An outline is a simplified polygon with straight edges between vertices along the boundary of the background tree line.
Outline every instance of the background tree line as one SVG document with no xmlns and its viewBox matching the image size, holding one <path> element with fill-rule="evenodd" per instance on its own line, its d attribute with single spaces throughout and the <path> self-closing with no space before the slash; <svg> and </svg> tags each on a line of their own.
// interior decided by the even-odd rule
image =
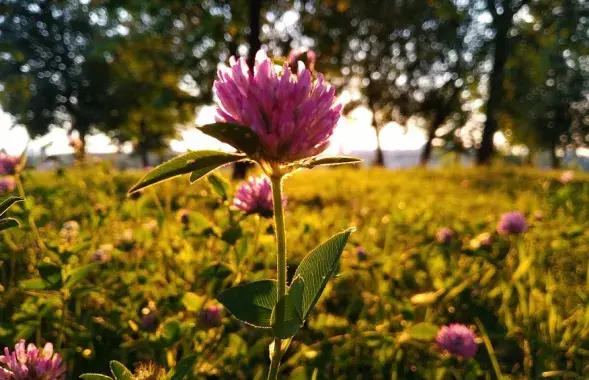
<svg viewBox="0 0 589 380">
<path fill-rule="evenodd" d="M 29 0 L 0 0 L 0 106 L 34 137 L 46 134 L 52 125 L 78 132 L 83 143 L 89 133 L 103 132 L 119 143 L 131 142 L 148 166 L 148 152 L 162 152 L 183 126 L 191 126 L 200 107 L 212 103 L 211 87 L 218 63 L 234 55 L 247 56 L 251 65 L 253 52 L 263 45 L 274 55 L 286 56 L 292 49 L 312 48 L 317 54 L 316 70 L 326 73 L 335 86 L 351 94 L 346 113 L 363 106 L 370 110 L 377 135 L 388 122 L 413 123 L 424 128 L 428 139 L 421 154 L 421 164 L 426 165 L 436 144 L 447 150 L 472 151 L 478 164 L 489 164 L 494 154 L 493 135 L 500 129 L 512 144 L 526 144 L 532 158 L 539 151 L 549 150 L 555 167 L 564 151 L 588 146 L 589 126 L 589 2 L 585 0 L 313 0 L 302 1 L 230 0 L 183 1 L 161 0 Z M 379 146 L 375 164 L 385 163 Z"/>
</svg>

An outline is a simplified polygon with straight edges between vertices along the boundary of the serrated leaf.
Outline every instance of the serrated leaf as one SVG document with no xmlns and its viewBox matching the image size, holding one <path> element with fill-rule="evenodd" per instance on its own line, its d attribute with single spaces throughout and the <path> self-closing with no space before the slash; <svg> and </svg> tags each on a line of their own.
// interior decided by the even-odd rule
<svg viewBox="0 0 589 380">
<path fill-rule="evenodd" d="M 433 324 L 427 322 L 423 322 L 411 326 L 404 331 L 409 334 L 412 339 L 423 341 L 432 341 L 436 336 L 439 330 L 439 327 Z"/>
<path fill-rule="evenodd" d="M 84 374 L 80 376 L 81 379 L 88 380 L 114 380 L 110 377 L 105 375 L 99 374 Z"/>
<path fill-rule="evenodd" d="M 3 218 L 5 219 L 0 219 L 0 231 L 3 231 L 8 229 L 17 227 L 20 225 L 18 221 L 16 219 L 10 218 Z"/>
<path fill-rule="evenodd" d="M 356 164 L 362 162 L 363 160 L 359 158 L 346 156 L 321 156 L 319 157 L 312 157 L 302 162 L 300 166 L 311 169 L 318 166 L 328 166 L 348 164 Z"/>
<path fill-rule="evenodd" d="M 236 318 L 256 327 L 271 328 L 271 321 L 272 311 L 278 300 L 277 293 L 277 282 L 274 280 L 261 280 L 230 288 L 224 291 L 218 295 L 217 300 L 225 306 Z"/>
<path fill-rule="evenodd" d="M 228 199 L 229 187 L 229 183 L 220 175 L 215 173 L 211 173 L 207 178 L 208 181 L 212 188 L 218 196 L 224 200 Z"/>
<path fill-rule="evenodd" d="M 206 266 L 201 273 L 202 276 L 212 277 L 215 278 L 224 279 L 230 275 L 234 272 L 232 267 L 228 264 L 223 262 L 213 262 Z"/>
<path fill-rule="evenodd" d="M 114 379 L 119 380 L 133 380 L 133 376 L 132 372 L 128 369 L 121 363 L 117 361 L 111 361 L 110 363 L 110 367 L 114 377 Z"/>
<path fill-rule="evenodd" d="M 203 150 L 201 151 L 194 151 L 183 154 L 168 161 L 158 166 L 145 175 L 138 183 L 133 186 L 129 192 L 131 194 L 137 191 L 162 181 L 181 175 L 195 172 L 199 173 L 198 178 L 219 167 L 226 164 L 244 159 L 246 157 L 241 154 L 229 153 L 211 150 Z"/>
<path fill-rule="evenodd" d="M 183 297 L 182 299 L 182 303 L 186 308 L 189 311 L 195 312 L 201 309 L 205 301 L 205 297 L 196 294 L 191 292 L 187 292 Z"/>
<path fill-rule="evenodd" d="M 197 359 L 196 355 L 192 355 L 184 358 L 180 360 L 174 368 L 167 374 L 166 379 L 173 380 L 180 380 L 186 377 L 190 377 Z"/>
<path fill-rule="evenodd" d="M 64 287 L 67 288 L 71 288 L 79 283 L 87 277 L 92 270 L 99 267 L 101 263 L 91 263 L 93 264 L 88 264 L 81 267 L 77 268 L 70 273 L 65 282 Z"/>
<path fill-rule="evenodd" d="M 251 157 L 255 156 L 261 149 L 261 143 L 256 133 L 249 127 L 236 124 L 226 123 L 214 123 L 199 128 L 200 131 L 222 142 L 227 144 Z"/>
<path fill-rule="evenodd" d="M 31 279 L 20 281 L 19 286 L 21 288 L 24 290 L 43 290 L 47 288 L 49 284 L 48 284 L 41 278 L 34 278 L 32 279 Z"/>
<path fill-rule="evenodd" d="M 356 228 L 351 228 L 347 230 L 335 235 L 328 240 L 317 247 L 306 256 L 300 264 L 295 272 L 295 277 L 299 276 L 304 279 L 303 310 L 303 320 L 306 320 L 322 293 L 330 277 L 336 268 L 342 253 L 350 235 Z"/>
<path fill-rule="evenodd" d="M 25 201 L 24 200 L 24 199 L 20 197 L 9 197 L 0 203 L 0 216 L 1 216 L 11 207 L 16 203 Z"/>
<path fill-rule="evenodd" d="M 273 336 L 285 339 L 289 338 L 295 335 L 303 324 L 302 313 L 302 308 L 304 288 L 304 283 L 301 277 L 297 277 L 293 282 L 287 294 L 280 299 L 273 309 L 271 319 Z"/>
</svg>

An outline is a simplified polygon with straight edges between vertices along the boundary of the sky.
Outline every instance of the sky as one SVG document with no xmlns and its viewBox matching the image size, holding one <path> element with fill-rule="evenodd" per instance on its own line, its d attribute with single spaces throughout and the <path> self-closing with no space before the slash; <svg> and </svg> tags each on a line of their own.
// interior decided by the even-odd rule
<svg viewBox="0 0 589 380">
<path fill-rule="evenodd" d="M 4 149 L 10 154 L 19 155 L 29 143 L 28 150 L 38 154 L 42 147 L 46 147 L 46 151 L 48 155 L 71 153 L 74 151 L 68 146 L 68 137 L 66 129 L 54 128 L 48 135 L 30 141 L 26 130 L 19 126 L 11 127 L 13 123 L 11 116 L 5 113 L 0 113 L 0 149 Z M 342 118 L 333 135 L 328 153 L 343 154 L 355 151 L 373 151 L 377 146 L 376 134 L 371 125 L 371 113 L 366 109 L 358 109 L 347 118 Z M 424 131 L 418 127 L 412 126 L 405 128 L 395 123 L 391 123 L 381 131 L 380 137 L 382 148 L 386 150 L 418 150 L 422 147 L 426 140 Z M 199 149 L 219 149 L 223 145 L 214 139 L 203 134 L 196 129 L 188 126 L 182 131 L 180 139 L 171 141 L 170 148 L 177 152 Z M 110 141 L 108 137 L 102 134 L 87 137 L 87 148 L 89 153 L 115 153 L 117 148 Z M 202 109 L 195 121 L 194 127 L 214 122 L 214 106 L 207 106 Z M 129 152 L 129 148 L 124 146 L 124 151 Z"/>
</svg>

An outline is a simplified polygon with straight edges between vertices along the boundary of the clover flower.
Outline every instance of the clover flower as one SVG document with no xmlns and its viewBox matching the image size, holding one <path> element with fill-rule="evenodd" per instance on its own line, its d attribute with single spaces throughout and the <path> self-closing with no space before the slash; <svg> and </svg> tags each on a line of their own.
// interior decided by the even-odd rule
<svg viewBox="0 0 589 380">
<path fill-rule="evenodd" d="M 203 311 L 202 316 L 202 322 L 208 325 L 215 325 L 219 323 L 221 319 L 221 315 L 222 311 L 221 307 L 216 305 L 209 305 L 211 306 L 207 306 Z"/>
<path fill-rule="evenodd" d="M 77 221 L 71 220 L 63 224 L 62 228 L 59 233 L 62 238 L 67 242 L 71 242 L 76 239 L 79 234 L 79 225 Z"/>
<path fill-rule="evenodd" d="M 0 193 L 10 193 L 14 191 L 16 187 L 16 182 L 14 178 L 10 177 L 4 177 L 0 179 Z"/>
<path fill-rule="evenodd" d="M 230 67 L 218 70 L 218 78 L 214 83 L 214 89 L 219 101 L 216 117 L 216 121 L 240 124 L 250 128 L 259 137 L 263 150 L 260 154 L 266 161 L 286 163 L 317 155 L 325 150 L 329 144 L 328 138 L 332 135 L 340 116 L 342 106 L 335 101 L 335 89 L 326 82 L 321 74 L 316 74 L 316 80 L 310 71 L 299 60 L 297 74 L 293 73 L 287 63 L 278 71 L 263 50 L 256 53 L 253 75 L 244 59 L 230 58 Z"/>
<path fill-rule="evenodd" d="M 91 258 L 93 262 L 106 263 L 110 261 L 111 260 L 111 256 L 110 252 L 113 250 L 113 246 L 110 244 L 105 244 L 103 245 L 102 245 L 93 253 Z"/>
<path fill-rule="evenodd" d="M 522 234 L 528 229 L 528 225 L 525 217 L 522 213 L 518 212 L 510 212 L 503 215 L 499 221 L 497 225 L 497 232 L 502 235 L 507 235 Z"/>
<path fill-rule="evenodd" d="M 360 261 L 365 261 L 367 258 L 368 254 L 366 250 L 363 247 L 359 246 L 356 248 L 356 252 L 357 260 Z"/>
<path fill-rule="evenodd" d="M 267 176 L 261 176 L 259 177 L 251 177 L 246 181 L 239 185 L 232 203 L 233 207 L 249 215 L 252 214 L 258 214 L 264 217 L 273 217 L 273 200 L 271 183 Z"/>
<path fill-rule="evenodd" d="M 567 170 L 562 173 L 559 179 L 561 183 L 566 184 L 572 182 L 574 178 L 574 172 L 571 170 Z"/>
<path fill-rule="evenodd" d="M 4 153 L 0 153 L 0 175 L 13 175 L 19 172 L 21 159 L 17 156 L 10 156 Z"/>
<path fill-rule="evenodd" d="M 26 345 L 25 340 L 21 339 L 15 346 L 13 351 L 11 352 L 8 347 L 4 347 L 4 355 L 0 355 L 0 379 L 13 380 L 61 380 L 65 379 L 66 373 L 66 368 L 61 356 L 53 351 L 53 345 L 47 342 L 41 351 L 34 344 L 30 343 Z"/>
<path fill-rule="evenodd" d="M 436 235 L 436 240 L 441 244 L 449 244 L 451 243 L 453 239 L 454 233 L 450 228 L 445 227 L 437 230 Z"/>
<path fill-rule="evenodd" d="M 467 326 L 460 324 L 451 324 L 448 326 L 443 326 L 437 334 L 436 341 L 439 347 L 451 354 L 465 358 L 469 358 L 475 356 L 478 348 L 475 340 L 476 338 L 474 334 Z"/>
</svg>

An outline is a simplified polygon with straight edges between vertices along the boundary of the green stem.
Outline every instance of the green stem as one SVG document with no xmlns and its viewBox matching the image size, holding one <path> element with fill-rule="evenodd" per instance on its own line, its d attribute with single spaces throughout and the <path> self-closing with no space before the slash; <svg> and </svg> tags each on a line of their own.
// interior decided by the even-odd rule
<svg viewBox="0 0 589 380">
<path fill-rule="evenodd" d="M 286 259 L 286 240 L 282 190 L 282 176 L 278 175 L 271 178 L 272 183 L 273 199 L 274 213 L 277 247 L 277 278 L 278 282 L 277 291 L 278 299 L 282 298 L 286 293 L 286 274 L 287 270 Z M 271 360 L 271 364 L 268 375 L 268 380 L 274 380 L 278 378 L 278 370 L 280 365 L 280 361 L 283 355 L 281 348 L 282 342 L 280 338 L 275 338 L 274 343 L 274 351 Z"/>
<path fill-rule="evenodd" d="M 31 212 L 27 208 L 26 204 L 23 202 L 23 207 L 28 214 L 28 219 L 31 229 L 39 247 L 44 251 L 48 250 L 42 240 L 39 232 Z M 27 198 L 21 180 L 20 175 L 16 175 L 15 177 L 18 190 L 20 196 L 24 199 Z"/>
</svg>

